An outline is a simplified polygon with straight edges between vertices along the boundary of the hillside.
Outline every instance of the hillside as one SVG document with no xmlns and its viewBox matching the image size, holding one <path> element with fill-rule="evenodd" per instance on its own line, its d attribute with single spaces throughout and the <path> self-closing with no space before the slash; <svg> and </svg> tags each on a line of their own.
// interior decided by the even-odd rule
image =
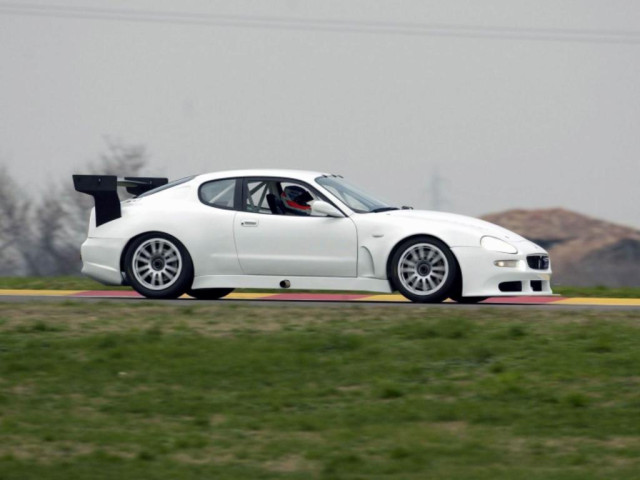
<svg viewBox="0 0 640 480">
<path fill-rule="evenodd" d="M 611 223 L 559 208 L 535 210 L 514 210 L 486 215 L 484 219 L 514 231 L 546 248 L 550 253 L 554 275 L 554 284 L 561 285 L 596 286 L 640 286 L 640 231 L 632 228 Z"/>
</svg>

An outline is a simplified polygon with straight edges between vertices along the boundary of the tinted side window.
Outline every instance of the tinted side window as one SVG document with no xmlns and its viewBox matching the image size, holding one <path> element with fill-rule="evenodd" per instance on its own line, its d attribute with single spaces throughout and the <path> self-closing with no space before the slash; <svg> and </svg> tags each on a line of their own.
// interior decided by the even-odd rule
<svg viewBox="0 0 640 480">
<path fill-rule="evenodd" d="M 236 179 L 223 179 L 207 182 L 201 186 L 199 192 L 199 197 L 202 202 L 208 205 L 220 208 L 231 209 L 235 207 L 234 198 L 235 200 L 235 193 Z"/>
</svg>

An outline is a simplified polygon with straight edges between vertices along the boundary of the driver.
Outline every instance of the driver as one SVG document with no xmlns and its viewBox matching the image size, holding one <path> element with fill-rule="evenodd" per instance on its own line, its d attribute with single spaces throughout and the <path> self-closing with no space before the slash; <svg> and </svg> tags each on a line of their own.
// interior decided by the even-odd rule
<svg viewBox="0 0 640 480">
<path fill-rule="evenodd" d="M 307 203 L 315 198 L 304 188 L 296 185 L 288 186 L 283 189 L 281 196 L 286 211 L 295 215 L 311 215 L 311 206 Z"/>
</svg>

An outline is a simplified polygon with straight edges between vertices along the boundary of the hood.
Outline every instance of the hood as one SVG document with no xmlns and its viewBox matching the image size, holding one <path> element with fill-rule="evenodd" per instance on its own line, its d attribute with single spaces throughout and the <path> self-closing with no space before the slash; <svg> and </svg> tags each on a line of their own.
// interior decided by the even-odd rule
<svg viewBox="0 0 640 480">
<path fill-rule="evenodd" d="M 458 226 L 477 232 L 480 235 L 490 235 L 511 242 L 518 242 L 527 241 L 525 238 L 507 229 L 483 220 L 462 215 L 443 212 L 422 210 L 392 210 L 394 211 L 384 212 L 385 215 L 402 218 L 413 219 L 420 221 L 434 222 Z"/>
</svg>

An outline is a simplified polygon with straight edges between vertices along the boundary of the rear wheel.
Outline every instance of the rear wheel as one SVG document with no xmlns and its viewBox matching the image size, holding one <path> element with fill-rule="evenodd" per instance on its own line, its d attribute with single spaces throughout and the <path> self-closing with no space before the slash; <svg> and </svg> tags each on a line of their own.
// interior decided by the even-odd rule
<svg viewBox="0 0 640 480">
<path fill-rule="evenodd" d="M 216 300 L 222 298 L 230 293 L 235 289 L 216 288 L 211 289 L 202 289 L 188 290 L 187 293 L 190 296 L 200 300 Z"/>
<path fill-rule="evenodd" d="M 457 272 L 457 266 L 455 258 L 446 244 L 437 239 L 425 236 L 410 239 L 402 243 L 392 256 L 389 275 L 394 285 L 402 295 L 414 302 L 425 303 L 439 303 L 449 297 L 456 280 Z"/>
<path fill-rule="evenodd" d="M 162 233 L 151 233 L 139 236 L 129 247 L 125 256 L 125 270 L 130 283 L 136 291 L 147 298 L 162 299 L 178 298 L 188 290 L 193 280 L 193 266 L 190 256 L 185 248 L 175 237 Z"/>
</svg>

